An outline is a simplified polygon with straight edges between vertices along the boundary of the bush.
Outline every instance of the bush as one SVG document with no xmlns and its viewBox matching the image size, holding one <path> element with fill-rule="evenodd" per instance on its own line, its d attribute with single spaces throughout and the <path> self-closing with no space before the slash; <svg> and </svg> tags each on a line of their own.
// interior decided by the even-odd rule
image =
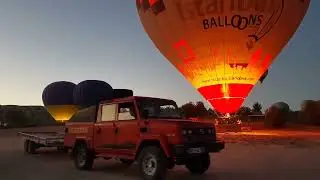
<svg viewBox="0 0 320 180">
<path fill-rule="evenodd" d="M 290 109 L 288 104 L 281 102 L 273 104 L 271 107 L 270 106 L 267 110 L 265 114 L 265 126 L 267 127 L 276 128 L 280 128 L 284 127 L 287 121 L 289 115 Z"/>
<path fill-rule="evenodd" d="M 9 106 L 1 106 L 0 109 L 0 122 L 5 122 L 9 125 L 7 126 L 13 128 L 18 128 L 31 126 L 46 125 L 52 125 L 57 123 L 55 121 L 43 106 L 15 106 L 11 105 Z"/>
</svg>

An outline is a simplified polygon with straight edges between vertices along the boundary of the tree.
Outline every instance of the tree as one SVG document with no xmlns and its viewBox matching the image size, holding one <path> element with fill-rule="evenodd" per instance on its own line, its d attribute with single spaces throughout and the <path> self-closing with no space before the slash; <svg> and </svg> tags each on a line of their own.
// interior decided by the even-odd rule
<svg viewBox="0 0 320 180">
<path fill-rule="evenodd" d="M 204 103 L 200 101 L 199 101 L 194 104 L 193 102 L 186 103 L 179 108 L 183 111 L 186 118 L 197 117 L 204 117 L 209 115 L 208 111 L 204 105 Z"/>
<path fill-rule="evenodd" d="M 240 116 L 247 116 L 251 114 L 251 109 L 249 107 L 243 106 L 242 108 L 241 106 L 236 114 Z"/>
<path fill-rule="evenodd" d="M 317 113 L 319 109 L 317 108 L 318 104 L 317 101 L 311 100 L 306 100 L 302 102 L 301 107 L 301 111 L 303 115 L 305 122 L 311 123 L 315 125 L 319 125 L 320 123 L 317 117 Z"/>
<path fill-rule="evenodd" d="M 257 113 L 261 113 L 262 107 L 262 106 L 259 102 L 255 102 L 252 107 L 252 112 Z"/>
<path fill-rule="evenodd" d="M 197 117 L 195 106 L 192 102 L 188 102 L 190 103 L 187 103 L 181 106 L 182 111 L 183 111 L 185 116 L 187 117 L 185 118 L 196 117 Z"/>
<path fill-rule="evenodd" d="M 288 104 L 283 102 L 279 102 L 272 105 L 266 110 L 265 117 L 265 126 L 270 127 L 280 128 L 284 126 L 288 118 L 289 114 L 290 108 Z"/>
<path fill-rule="evenodd" d="M 199 117 L 203 117 L 208 116 L 208 112 L 205 106 L 204 107 L 204 103 L 200 101 L 198 101 L 197 103 L 196 101 L 195 110 L 198 118 Z"/>
</svg>

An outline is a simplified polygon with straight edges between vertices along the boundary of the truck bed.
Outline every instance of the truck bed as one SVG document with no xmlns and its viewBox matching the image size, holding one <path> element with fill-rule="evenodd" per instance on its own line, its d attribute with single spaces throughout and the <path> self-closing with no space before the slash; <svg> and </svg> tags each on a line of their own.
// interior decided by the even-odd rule
<svg viewBox="0 0 320 180">
<path fill-rule="evenodd" d="M 20 136 L 26 140 L 28 140 L 36 143 L 45 147 L 63 147 L 64 145 L 64 133 L 54 132 L 18 132 L 18 136 Z"/>
</svg>

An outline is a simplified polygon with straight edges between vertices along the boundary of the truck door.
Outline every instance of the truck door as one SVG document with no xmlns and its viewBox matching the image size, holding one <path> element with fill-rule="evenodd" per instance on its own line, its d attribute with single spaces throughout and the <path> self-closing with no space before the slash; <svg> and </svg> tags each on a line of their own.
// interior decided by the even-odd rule
<svg viewBox="0 0 320 180">
<path fill-rule="evenodd" d="M 101 153 L 109 153 L 113 151 L 114 150 L 115 142 L 116 139 L 114 131 L 115 127 L 115 123 L 117 111 L 117 104 L 101 104 L 99 110 L 97 117 L 97 122 L 95 123 L 94 134 L 94 146 L 96 150 L 96 152 Z"/>
<path fill-rule="evenodd" d="M 122 156 L 127 156 L 129 160 L 131 158 L 129 157 L 134 157 L 135 153 L 135 149 L 137 145 L 138 141 L 140 137 L 140 133 L 138 125 L 138 121 L 137 112 L 135 107 L 134 101 L 129 101 L 127 102 L 122 102 L 118 104 L 118 115 L 116 123 L 115 121 L 116 127 L 116 142 L 118 149 L 118 154 Z"/>
</svg>

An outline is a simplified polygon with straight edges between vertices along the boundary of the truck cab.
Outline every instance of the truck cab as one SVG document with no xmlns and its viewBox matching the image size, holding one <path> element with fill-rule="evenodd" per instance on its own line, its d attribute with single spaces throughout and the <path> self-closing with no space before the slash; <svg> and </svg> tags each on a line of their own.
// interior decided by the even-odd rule
<svg viewBox="0 0 320 180">
<path fill-rule="evenodd" d="M 114 158 L 118 159 L 124 163 L 129 165 L 136 161 L 139 165 L 142 176 L 146 179 L 163 179 L 167 169 L 171 169 L 176 165 L 184 165 L 191 173 L 202 174 L 210 167 L 210 153 L 220 152 L 224 147 L 224 142 L 217 140 L 214 123 L 196 122 L 184 118 L 175 101 L 167 99 L 148 97 L 132 96 L 130 97 L 101 102 L 98 106 L 94 106 L 81 110 L 74 115 L 66 125 L 66 131 L 64 142 L 66 147 L 71 148 L 76 168 L 83 170 L 91 169 L 95 158 L 100 158 L 109 159 Z"/>
</svg>

